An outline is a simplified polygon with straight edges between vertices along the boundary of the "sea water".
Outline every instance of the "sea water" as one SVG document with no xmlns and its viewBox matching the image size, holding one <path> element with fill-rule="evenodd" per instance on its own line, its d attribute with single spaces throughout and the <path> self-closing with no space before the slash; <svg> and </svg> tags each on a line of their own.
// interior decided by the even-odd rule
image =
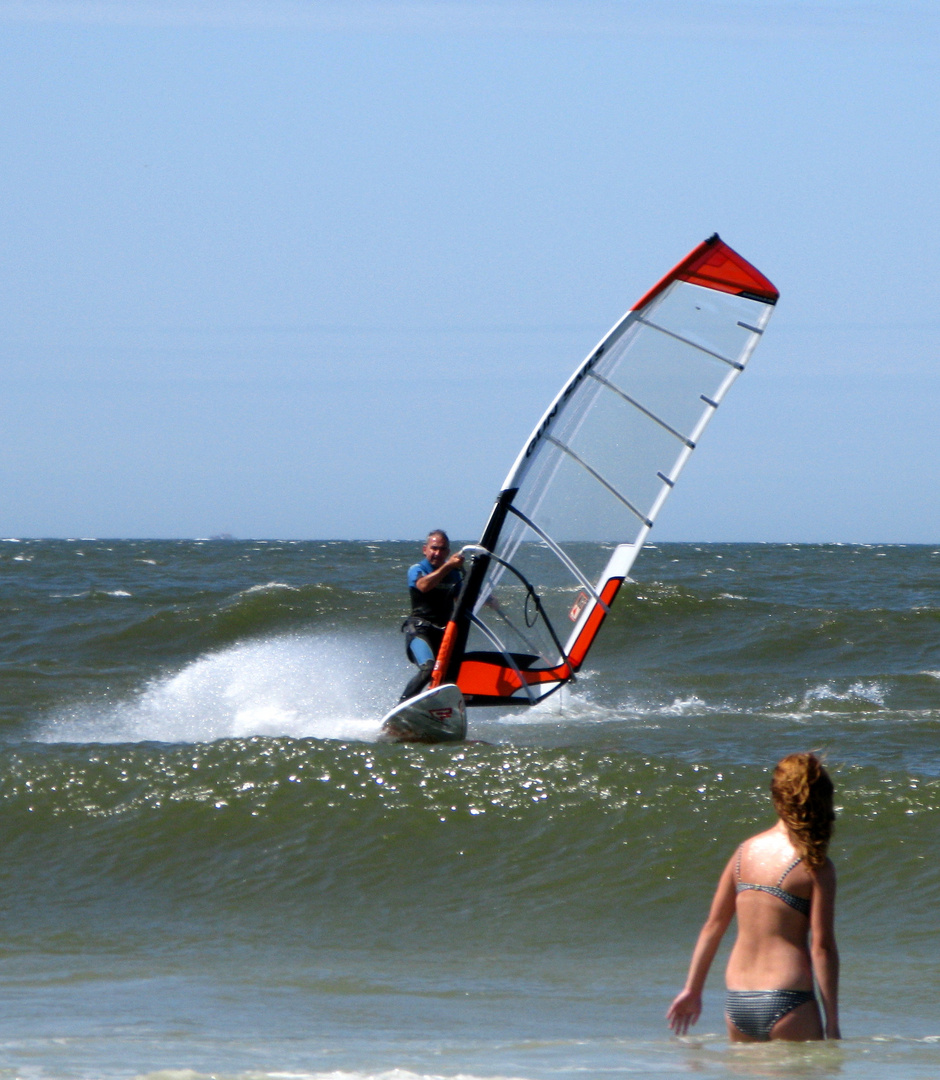
<svg viewBox="0 0 940 1080">
<path fill-rule="evenodd" d="M 411 675 L 398 625 L 406 609 L 405 568 L 419 557 L 418 544 L 337 542 L 22 540 L 0 542 L 0 1078 L 395 1078 L 755 1077 L 936 1078 L 940 1067 L 940 550 L 926 546 L 658 545 L 644 550 L 576 684 L 532 710 L 470 709 L 470 744 L 404 747 L 376 743 L 380 720 Z M 843 967 L 841 1044 L 729 1046 L 722 1017 L 724 945 L 708 984 L 703 1015 L 690 1038 L 673 1038 L 664 1022 L 721 869 L 739 840 L 774 821 L 767 792 L 771 766 L 782 754 L 808 748 L 824 752 L 837 787 L 837 929 Z"/>
</svg>

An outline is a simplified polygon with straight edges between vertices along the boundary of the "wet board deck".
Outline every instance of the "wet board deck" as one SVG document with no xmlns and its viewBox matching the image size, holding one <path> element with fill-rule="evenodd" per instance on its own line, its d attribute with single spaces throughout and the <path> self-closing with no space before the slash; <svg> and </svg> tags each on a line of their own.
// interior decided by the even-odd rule
<svg viewBox="0 0 940 1080">
<path fill-rule="evenodd" d="M 465 740 L 467 727 L 466 708 L 463 694 L 455 684 L 445 684 L 426 690 L 400 704 L 383 718 L 381 738 L 385 741 L 396 742 L 423 742 L 427 743 L 461 741 Z"/>
</svg>

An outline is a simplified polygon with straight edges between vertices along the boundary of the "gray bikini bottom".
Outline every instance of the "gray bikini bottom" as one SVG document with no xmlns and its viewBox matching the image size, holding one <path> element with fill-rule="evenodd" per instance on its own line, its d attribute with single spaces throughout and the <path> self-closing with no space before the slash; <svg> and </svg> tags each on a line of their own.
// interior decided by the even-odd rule
<svg viewBox="0 0 940 1080">
<path fill-rule="evenodd" d="M 728 991 L 726 998 L 726 1014 L 731 1023 L 743 1033 L 756 1040 L 768 1041 L 774 1025 L 784 1016 L 799 1006 L 814 999 L 813 991 L 788 990 L 766 991 Z"/>
</svg>

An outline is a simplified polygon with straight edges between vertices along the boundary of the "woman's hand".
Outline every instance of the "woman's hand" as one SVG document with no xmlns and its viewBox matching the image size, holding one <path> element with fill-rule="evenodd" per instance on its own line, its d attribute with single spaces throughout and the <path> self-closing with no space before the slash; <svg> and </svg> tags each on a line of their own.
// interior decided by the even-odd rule
<svg viewBox="0 0 940 1080">
<path fill-rule="evenodd" d="M 685 1035 L 692 1024 L 696 1022 L 702 1012 L 702 1002 L 701 993 L 686 989 L 675 998 L 666 1014 L 671 1029 L 679 1036 Z"/>
<path fill-rule="evenodd" d="M 734 915 L 736 891 L 734 877 L 734 855 L 729 860 L 719 880 L 708 917 L 700 932 L 693 952 L 685 987 L 673 1001 L 667 1013 L 668 1025 L 680 1036 L 686 1034 L 690 1026 L 696 1022 L 702 1012 L 702 991 L 710 968 L 724 934 Z"/>
</svg>

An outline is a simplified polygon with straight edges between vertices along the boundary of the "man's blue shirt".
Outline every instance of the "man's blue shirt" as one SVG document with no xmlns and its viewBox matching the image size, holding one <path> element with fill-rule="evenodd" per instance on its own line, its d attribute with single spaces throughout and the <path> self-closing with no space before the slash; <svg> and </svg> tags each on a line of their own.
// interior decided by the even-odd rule
<svg viewBox="0 0 940 1080">
<path fill-rule="evenodd" d="M 433 572 L 433 568 L 426 558 L 420 562 L 410 567 L 408 571 L 408 588 L 415 588 L 419 578 Z M 459 586 L 462 581 L 462 573 L 454 567 L 437 587 Z"/>
</svg>

